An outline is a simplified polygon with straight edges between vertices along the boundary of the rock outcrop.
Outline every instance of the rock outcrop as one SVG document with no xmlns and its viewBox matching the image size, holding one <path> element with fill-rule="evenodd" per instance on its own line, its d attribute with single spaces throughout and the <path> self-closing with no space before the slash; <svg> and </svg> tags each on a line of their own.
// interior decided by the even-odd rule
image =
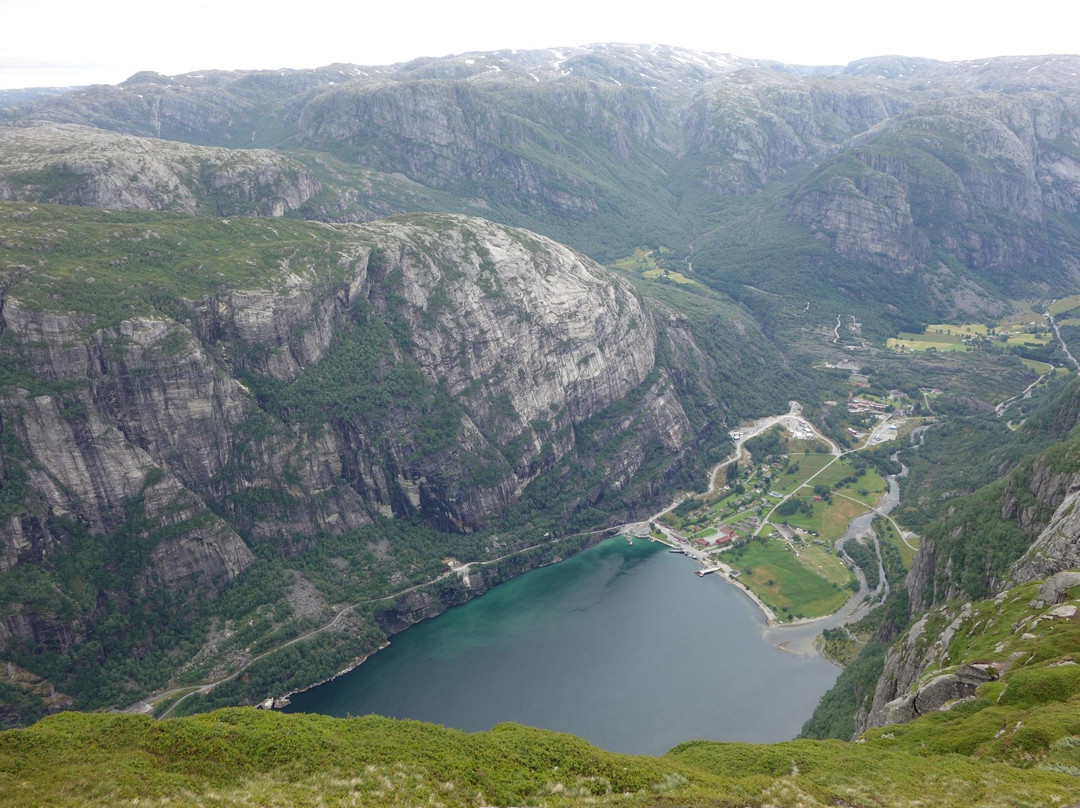
<svg viewBox="0 0 1080 808">
<path fill-rule="evenodd" d="M 1011 573 L 1014 580 L 1021 582 L 1052 576 L 1062 571 L 1080 567 L 1080 514 L 1075 507 L 1080 496 L 1080 481 L 1077 474 L 1070 474 L 1068 492 L 1058 505 L 1048 525 L 1042 529 L 1024 556 L 1014 564 Z"/>
<path fill-rule="evenodd" d="M 289 158 L 269 150 L 249 149 L 235 150 L 186 144 L 147 137 L 133 137 L 84 126 L 39 123 L 34 125 L 0 128 L 0 200 L 32 201 L 120 210 L 154 210 L 209 215 L 257 215 L 280 216 L 300 208 L 323 188 L 307 168 Z"/>
<path fill-rule="evenodd" d="M 1042 622 L 1073 617 L 1075 605 L 1058 606 L 1069 589 L 1080 583 L 1080 528 L 1075 505 L 1080 492 L 1075 423 L 1075 384 L 1048 403 L 1033 421 L 1059 441 L 1018 463 L 1006 478 L 961 500 L 938 517 L 943 529 L 932 525 L 923 539 L 905 583 L 912 615 L 919 619 L 889 648 L 870 709 L 857 718 L 858 731 L 908 720 L 949 701 L 965 697 L 985 680 L 968 669 L 953 670 L 949 667 L 965 660 L 950 659 L 950 644 L 966 631 L 968 637 L 999 619 L 988 614 L 1016 596 L 1005 594 L 1017 585 L 1044 579 L 1036 597 L 1027 596 L 1024 606 L 1034 611 L 1011 626 L 1015 637 L 1028 636 Z M 957 605 L 975 591 L 997 596 L 977 613 L 970 604 Z M 970 503 L 980 506 L 972 519 Z M 993 678 L 995 673 L 987 669 L 982 672 Z"/>
<path fill-rule="evenodd" d="M 973 697 L 978 687 L 997 678 L 997 670 L 988 665 L 961 665 L 955 672 L 936 676 L 915 690 L 874 709 L 864 729 L 908 722 L 920 716 L 945 709 L 959 701 Z"/>
</svg>

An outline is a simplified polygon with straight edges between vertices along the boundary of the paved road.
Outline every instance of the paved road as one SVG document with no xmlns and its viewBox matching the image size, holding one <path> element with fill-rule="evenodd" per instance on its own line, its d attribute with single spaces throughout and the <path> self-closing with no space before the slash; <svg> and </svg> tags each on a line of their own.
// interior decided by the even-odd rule
<svg viewBox="0 0 1080 808">
<path fill-rule="evenodd" d="M 1070 352 L 1068 347 L 1062 338 L 1057 324 L 1052 315 L 1047 313 L 1043 316 L 1049 320 L 1050 324 L 1056 335 L 1067 358 L 1073 363 L 1074 367 L 1077 371 L 1080 371 L 1080 364 Z"/>
</svg>

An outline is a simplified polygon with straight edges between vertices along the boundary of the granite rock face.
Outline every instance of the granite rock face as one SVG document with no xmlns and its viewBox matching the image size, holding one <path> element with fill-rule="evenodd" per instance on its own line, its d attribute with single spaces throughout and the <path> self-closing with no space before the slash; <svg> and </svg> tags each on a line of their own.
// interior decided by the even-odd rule
<svg viewBox="0 0 1080 808">
<path fill-rule="evenodd" d="M 1080 192 L 1080 165 L 1070 144 L 1080 142 L 1080 108 L 1074 94 L 1019 92 L 1013 95 L 975 95 L 939 99 L 919 104 L 850 139 L 812 174 L 796 193 L 790 215 L 806 223 L 844 257 L 872 263 L 896 273 L 928 272 L 935 297 L 951 311 L 970 314 L 993 310 L 993 293 L 957 275 L 941 258 L 947 256 L 964 266 L 975 267 L 988 282 L 1008 286 L 1017 267 L 1044 266 L 1044 283 L 1076 281 L 1077 263 L 1060 258 L 1046 237 L 1048 217 L 1076 212 Z"/>
<path fill-rule="evenodd" d="M 705 163 L 705 185 L 718 193 L 749 193 L 799 162 L 817 162 L 839 143 L 891 118 L 914 103 L 913 95 L 903 87 L 889 88 L 855 79 L 826 78 L 773 71 L 743 69 L 704 84 L 688 101 L 680 119 L 687 156 Z"/>
<path fill-rule="evenodd" d="M 1048 525 L 1040 531 L 1029 549 L 1012 567 L 1011 574 L 1014 580 L 1021 582 L 1047 577 L 1080 567 L 1080 516 L 1075 507 L 1080 494 L 1080 480 L 1076 474 L 1069 474 L 1066 488 L 1067 493 L 1057 506 Z"/>
<path fill-rule="evenodd" d="M 973 696 L 980 685 L 998 678 L 993 666 L 973 665 L 961 665 L 955 672 L 935 677 L 917 689 L 889 702 L 872 712 L 866 729 L 910 721 L 922 715 L 946 709 L 951 704 Z"/>
<path fill-rule="evenodd" d="M 474 532 L 505 511 L 535 478 L 570 458 L 601 480 L 568 507 L 589 507 L 618 492 L 629 515 L 664 491 L 668 478 L 695 459 L 703 432 L 723 425 L 719 406 L 713 424 L 692 426 L 679 398 L 689 381 L 657 365 L 657 343 L 667 321 L 636 296 L 630 286 L 566 247 L 535 234 L 460 216 L 422 215 L 363 225 L 304 225 L 307 240 L 326 242 L 302 262 L 289 251 L 256 284 L 230 288 L 110 322 L 35 298 L 28 267 L 9 267 L 0 304 L 4 357 L 23 374 L 0 396 L 1 469 L 21 494 L 0 525 L 0 570 L 45 564 L 81 534 L 130 541 L 139 588 L 183 596 L 201 587 L 219 591 L 255 561 L 253 546 L 270 544 L 288 556 L 311 546 L 322 535 L 341 534 L 384 517 L 402 517 L 451 532 Z M 63 618 L 19 607 L 3 628 L 8 639 L 32 639 Z M 67 644 L 80 636 L 80 625 L 69 623 L 50 634 Z M 678 352 L 698 351 L 687 333 L 674 337 Z M 619 419 L 593 420 L 612 407 L 621 407 Z"/>
<path fill-rule="evenodd" d="M 1046 579 L 1029 605 L 1038 611 L 1060 603 L 1066 591 L 1080 581 L 1080 526 L 1075 505 L 1080 492 L 1080 477 L 1076 470 L 1076 440 L 1070 436 L 1075 424 L 1075 392 L 1065 391 L 1050 412 L 1055 434 L 1066 438 L 1019 464 L 1009 476 L 997 499 L 1001 519 L 1016 523 L 1021 541 L 1031 542 L 1027 550 L 1008 569 L 991 575 L 989 560 L 983 573 L 983 589 L 997 595 L 997 604 L 1006 597 L 1005 592 L 1017 584 Z M 958 631 L 972 630 L 971 604 L 956 606 L 971 584 L 957 571 L 962 561 L 948 555 L 928 536 L 921 543 L 905 583 L 912 615 L 920 617 L 890 648 L 869 711 L 857 717 L 858 730 L 909 720 L 927 711 L 926 705 L 963 698 L 980 683 L 961 669 L 928 682 L 925 678 L 933 671 L 956 663 L 948 658 L 949 644 Z M 1030 617 L 1013 627 L 1017 636 L 1044 620 L 1073 616 L 1075 607 L 1067 604 L 1068 613 L 1055 613 L 1053 609 Z M 946 626 L 935 634 L 927 629 L 931 625 Z M 954 531 L 970 530 L 968 524 L 959 524 Z"/>
<path fill-rule="evenodd" d="M 207 161 L 223 164 L 193 184 L 168 160 L 153 167 L 132 157 L 107 180 L 87 180 L 91 154 L 64 160 L 35 180 L 16 159 L 11 177 L 0 171 L 0 197 L 31 198 L 43 192 L 64 203 L 155 206 L 181 210 L 203 203 L 195 184 L 230 212 L 301 213 L 308 218 L 353 222 L 404 211 L 436 208 L 480 213 L 538 229 L 605 259 L 618 259 L 652 238 L 689 247 L 694 232 L 711 229 L 709 198 L 772 190 L 789 229 L 810 253 L 824 243 L 843 272 L 870 276 L 881 270 L 911 278 L 912 299 L 896 306 L 931 305 L 943 316 L 1000 315 L 1003 297 L 1048 293 L 1080 281 L 1080 231 L 1072 220 L 1080 205 L 1078 57 L 1008 57 L 949 63 L 893 57 L 859 60 L 846 68 L 797 66 L 658 46 L 596 45 L 583 48 L 475 53 L 381 67 L 338 65 L 295 71 L 211 71 L 171 77 L 143 72 L 114 87 L 97 86 L 0 111 L 0 122 L 46 121 L 234 150 L 238 164 L 207 152 Z M 272 164 L 255 147 L 302 148 L 294 160 Z M 679 200 L 707 202 L 699 212 Z"/>
</svg>

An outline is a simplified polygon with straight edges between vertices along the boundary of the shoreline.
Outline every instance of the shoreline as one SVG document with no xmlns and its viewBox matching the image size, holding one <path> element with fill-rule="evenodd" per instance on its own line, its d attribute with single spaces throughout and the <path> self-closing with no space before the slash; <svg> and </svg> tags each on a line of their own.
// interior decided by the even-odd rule
<svg viewBox="0 0 1080 808">
<path fill-rule="evenodd" d="M 832 614 L 779 622 L 775 613 L 751 588 L 729 574 L 734 568 L 716 559 L 706 562 L 695 553 L 686 553 L 684 545 L 666 534 L 669 529 L 661 523 L 656 524 L 665 535 L 664 539 L 655 538 L 650 529 L 641 530 L 672 510 L 690 494 L 680 491 L 669 505 L 642 521 L 573 534 L 515 550 L 493 559 L 479 560 L 453 566 L 432 580 L 414 585 L 398 592 L 343 606 L 327 623 L 249 660 L 229 675 L 201 685 L 176 699 L 158 718 L 166 718 L 177 705 L 193 695 L 207 693 L 217 686 L 235 678 L 264 657 L 330 629 L 346 614 L 362 605 L 395 599 L 415 590 L 430 586 L 450 576 L 467 579 L 471 568 L 487 566 L 519 554 L 582 536 L 603 536 L 598 540 L 586 542 L 584 549 L 608 538 L 621 535 L 658 542 L 681 550 L 706 568 L 712 563 L 712 569 L 751 600 L 766 620 L 762 628 L 764 636 L 773 631 L 802 628 L 830 619 L 843 612 L 859 597 L 865 594 L 861 589 Z M 758 419 L 741 440 L 737 441 L 734 452 L 707 471 L 708 491 L 715 491 L 719 470 L 744 456 L 742 445 L 746 440 L 789 418 L 801 416 L 802 405 L 793 400 L 787 413 Z M 380 647 L 356 658 L 331 676 L 279 696 L 269 698 L 259 704 L 266 709 L 278 709 L 288 704 L 289 697 L 334 680 L 354 670 L 376 653 L 389 645 L 391 633 Z M 800 653 L 789 646 L 791 641 L 785 640 L 783 650 L 788 653 Z M 815 426 L 814 431 L 837 452 L 839 448 L 823 437 Z M 137 703 L 152 702 L 155 696 L 151 695 Z M 539 565 L 546 566 L 558 562 L 552 559 Z M 443 613 L 446 609 L 424 618 L 429 619 Z M 812 653 L 828 659 L 812 648 Z M 859 607 L 856 603 L 851 614 Z"/>
<path fill-rule="evenodd" d="M 818 624 L 836 621 L 835 626 L 824 626 L 823 629 L 847 624 L 863 607 L 870 611 L 881 592 L 881 585 L 873 593 L 868 590 L 864 573 L 857 565 L 852 568 L 860 584 L 859 590 L 855 592 L 834 611 L 825 615 L 779 621 L 774 611 L 748 586 L 730 573 L 735 569 L 716 557 L 706 558 L 675 537 L 668 534 L 675 532 L 657 520 L 672 510 L 689 495 L 681 491 L 669 506 L 654 514 L 638 525 L 656 526 L 663 535 L 663 540 L 647 533 L 650 540 L 660 542 L 694 559 L 704 569 L 719 576 L 742 592 L 758 609 L 766 621 L 761 630 L 766 641 L 771 641 L 770 634 L 799 630 L 806 630 Z M 789 413 L 759 419 L 736 443 L 734 452 L 709 470 L 707 477 L 709 494 L 715 491 L 717 476 L 722 468 L 743 457 L 745 441 L 789 417 L 801 417 L 802 406 L 797 402 L 791 400 Z M 833 664 L 838 664 L 821 652 L 817 642 L 821 632 L 817 632 L 807 643 L 807 637 L 796 637 L 771 643 L 785 652 L 801 655 L 815 655 Z M 866 505 L 867 511 L 852 518 L 843 535 L 836 541 L 842 541 L 852 531 L 856 521 L 872 514 L 887 518 L 900 499 L 897 489 L 895 502 L 886 509 L 881 508 L 897 484 L 893 474 L 886 478 L 890 487 L 874 505 Z M 846 454 L 859 451 L 842 452 L 836 444 L 829 440 L 814 426 L 810 424 L 815 434 L 829 445 L 836 460 Z M 759 531 L 767 524 L 771 511 L 760 524 Z M 803 650 L 795 650 L 793 643 L 799 644 Z M 637 526 L 627 524 L 624 529 Z"/>
<path fill-rule="evenodd" d="M 169 705 L 163 712 L 155 717 L 159 720 L 167 718 L 180 703 L 197 694 L 204 695 L 215 688 L 236 678 L 257 662 L 285 648 L 313 637 L 331 629 L 347 614 L 362 606 L 392 600 L 431 586 L 450 577 L 467 578 L 471 567 L 495 564 L 508 558 L 577 538 L 609 534 L 598 540 L 587 539 L 583 550 L 620 533 L 622 526 L 601 529 L 562 536 L 508 552 L 496 558 L 474 561 L 450 568 L 434 578 L 386 595 L 342 605 L 328 622 L 251 658 L 227 675 L 213 681 L 182 688 L 170 688 L 150 694 L 125 708 L 116 709 L 117 712 L 130 713 L 148 712 L 146 707 L 180 690 L 188 690 Z M 388 633 L 385 643 L 378 648 L 356 657 L 341 670 L 327 678 L 292 691 L 282 696 L 269 697 L 255 706 L 276 710 L 275 702 L 333 680 L 355 669 L 373 655 L 387 646 L 391 637 L 398 632 Z M 421 619 L 430 619 L 444 613 L 444 609 Z M 558 561 L 547 561 L 538 566 L 547 566 Z M 470 595 L 466 601 L 483 594 Z"/>
<path fill-rule="evenodd" d="M 389 647 L 391 643 L 389 637 L 382 645 L 367 654 L 357 658 L 344 668 L 333 675 L 327 678 L 298 689 L 290 691 L 277 697 L 269 698 L 257 707 L 261 709 L 280 709 L 290 704 L 290 697 L 307 691 L 333 681 L 353 671 L 375 654 Z"/>
</svg>

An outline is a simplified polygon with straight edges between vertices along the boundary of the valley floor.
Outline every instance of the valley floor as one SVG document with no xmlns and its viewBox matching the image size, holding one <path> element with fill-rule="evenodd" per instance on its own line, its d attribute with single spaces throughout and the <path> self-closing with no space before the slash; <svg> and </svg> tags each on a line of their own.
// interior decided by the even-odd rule
<svg viewBox="0 0 1080 808">
<path fill-rule="evenodd" d="M 762 612 L 777 637 L 784 637 L 796 626 L 815 626 L 813 635 L 800 630 L 798 637 L 777 640 L 787 649 L 807 653 L 813 652 L 813 638 L 818 632 L 861 617 L 887 594 L 889 588 L 883 576 L 871 592 L 861 569 L 856 571 L 858 586 L 849 597 L 841 586 L 851 580 L 841 558 L 845 557 L 843 546 L 847 540 L 865 537 L 875 516 L 887 517 L 900 498 L 894 480 L 879 495 L 862 492 L 862 500 L 840 493 L 845 520 L 842 534 L 823 537 L 835 540 L 832 549 L 823 541 L 812 541 L 806 531 L 770 521 L 779 508 L 793 497 L 806 491 L 847 454 L 802 415 L 802 405 L 792 400 L 789 413 L 763 418 L 735 433 L 736 451 L 710 471 L 708 490 L 702 498 L 712 511 L 710 518 L 692 521 L 688 530 L 674 527 L 670 514 L 693 495 L 680 494 L 673 503 L 644 522 L 622 528 L 627 534 L 659 541 L 699 562 L 698 576 L 715 573 L 747 595 Z M 747 461 L 746 442 L 778 426 L 828 447 L 828 454 L 807 455 L 819 464 L 806 474 L 794 477 L 781 491 L 760 491 L 761 496 L 723 519 L 715 516 L 730 486 L 720 486 L 721 473 L 731 465 Z M 854 452 L 896 437 L 896 425 L 905 419 L 891 416 L 880 423 Z M 771 571 L 760 575 L 747 574 L 743 561 L 749 547 L 753 565 Z M 772 536 L 760 549 L 749 541 L 764 535 Z M 831 586 L 833 591 L 821 597 L 821 585 Z M 771 604 L 783 603 L 784 615 Z M 714 525 L 700 531 L 703 522 Z M 737 532 L 728 525 L 738 525 Z"/>
</svg>

